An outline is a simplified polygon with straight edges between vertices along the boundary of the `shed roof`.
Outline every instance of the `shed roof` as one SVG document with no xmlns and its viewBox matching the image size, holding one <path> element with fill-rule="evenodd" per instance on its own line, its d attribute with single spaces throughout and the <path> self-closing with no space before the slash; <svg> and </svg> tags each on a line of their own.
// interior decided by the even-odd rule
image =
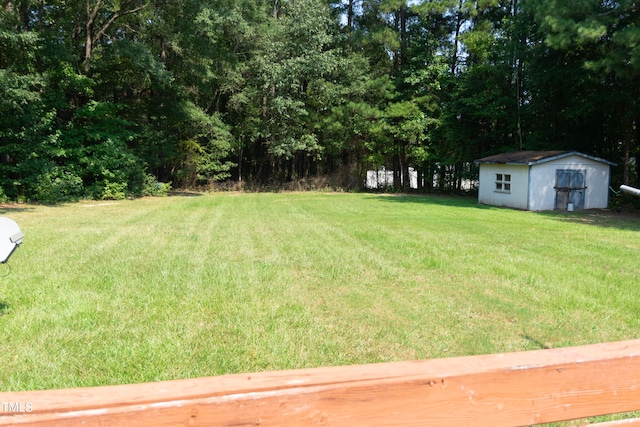
<svg viewBox="0 0 640 427">
<path fill-rule="evenodd" d="M 533 165 L 550 161 L 574 155 L 580 156 L 589 159 L 607 164 L 611 166 L 616 166 L 616 163 L 600 158 L 588 155 L 575 151 L 568 151 L 557 150 L 555 151 L 520 151 L 504 153 L 486 157 L 481 159 L 475 160 L 475 163 L 502 164 L 525 165 Z"/>
</svg>

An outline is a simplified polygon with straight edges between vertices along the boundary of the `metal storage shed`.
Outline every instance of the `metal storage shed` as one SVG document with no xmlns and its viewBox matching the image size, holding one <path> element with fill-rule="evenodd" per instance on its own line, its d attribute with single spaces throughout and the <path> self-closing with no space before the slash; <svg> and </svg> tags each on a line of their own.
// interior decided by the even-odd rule
<svg viewBox="0 0 640 427">
<path fill-rule="evenodd" d="M 519 151 L 490 156 L 474 161 L 480 166 L 478 203 L 535 211 L 548 210 L 572 210 L 606 208 L 609 202 L 610 168 L 616 163 L 574 151 Z"/>
</svg>

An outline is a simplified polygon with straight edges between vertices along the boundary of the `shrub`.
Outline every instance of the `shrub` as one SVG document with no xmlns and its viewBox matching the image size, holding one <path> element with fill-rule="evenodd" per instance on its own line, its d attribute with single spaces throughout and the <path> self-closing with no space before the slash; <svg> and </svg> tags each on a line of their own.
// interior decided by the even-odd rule
<svg viewBox="0 0 640 427">
<path fill-rule="evenodd" d="M 83 194 L 84 189 L 82 179 L 77 175 L 71 171 L 60 168 L 54 168 L 51 172 L 40 175 L 37 180 L 33 188 L 33 192 L 29 199 L 31 199 L 46 203 L 53 203 L 79 199 Z"/>
<path fill-rule="evenodd" d="M 149 174 L 145 177 L 142 189 L 141 196 L 159 196 L 163 197 L 168 195 L 168 194 L 171 189 L 171 182 L 166 183 L 158 182 L 154 176 Z"/>
<path fill-rule="evenodd" d="M 110 200 L 121 200 L 125 198 L 126 194 L 127 184 L 118 182 L 103 182 L 102 187 L 101 187 L 97 183 L 93 190 L 98 192 L 93 194 L 95 199 Z"/>
</svg>

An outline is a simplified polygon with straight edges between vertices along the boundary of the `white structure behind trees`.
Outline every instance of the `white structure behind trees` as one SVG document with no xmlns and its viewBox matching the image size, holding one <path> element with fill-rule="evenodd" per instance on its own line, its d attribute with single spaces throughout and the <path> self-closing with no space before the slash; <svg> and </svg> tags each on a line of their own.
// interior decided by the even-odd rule
<svg viewBox="0 0 640 427">
<path fill-rule="evenodd" d="M 383 167 L 376 171 L 368 169 L 365 184 L 365 188 L 370 189 L 380 189 L 389 188 L 394 186 L 394 172 Z M 423 173 L 421 180 L 418 173 L 415 169 L 410 167 L 408 170 L 409 184 L 408 188 L 412 189 L 429 188 L 439 188 L 440 174 L 435 173 L 425 176 Z M 463 191 L 468 191 L 477 187 L 477 181 L 465 178 L 461 178 L 459 184 L 459 189 Z"/>
</svg>

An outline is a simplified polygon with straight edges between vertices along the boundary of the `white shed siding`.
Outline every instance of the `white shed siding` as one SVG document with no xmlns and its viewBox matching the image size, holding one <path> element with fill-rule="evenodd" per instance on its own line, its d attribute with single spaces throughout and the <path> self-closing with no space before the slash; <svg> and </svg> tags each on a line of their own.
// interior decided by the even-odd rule
<svg viewBox="0 0 640 427">
<path fill-rule="evenodd" d="M 521 209 L 527 209 L 528 185 L 528 176 L 529 166 L 524 165 L 480 164 L 479 181 L 480 183 L 478 199 L 479 203 L 497 206 L 509 207 Z M 496 182 L 496 174 L 507 174 L 511 175 L 511 188 L 510 192 L 502 192 L 496 191 L 495 180 Z"/>
<path fill-rule="evenodd" d="M 608 204 L 609 173 L 610 165 L 579 156 L 573 155 L 567 157 L 538 164 L 532 166 L 529 193 L 529 210 L 553 210 L 555 206 L 556 194 L 555 188 L 556 170 L 584 170 L 586 174 L 585 179 L 586 185 L 584 209 L 606 208 Z"/>
</svg>

